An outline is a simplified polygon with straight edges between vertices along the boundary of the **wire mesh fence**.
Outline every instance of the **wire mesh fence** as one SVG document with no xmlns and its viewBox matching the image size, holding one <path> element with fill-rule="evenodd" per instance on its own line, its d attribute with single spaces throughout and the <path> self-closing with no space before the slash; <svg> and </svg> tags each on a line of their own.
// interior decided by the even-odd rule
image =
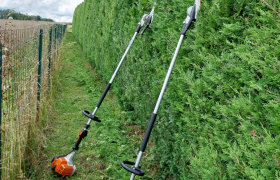
<svg viewBox="0 0 280 180">
<path fill-rule="evenodd" d="M 57 24 L 53 25 L 43 25 L 30 28 L 20 29 L 0 30 L 0 44 L 1 86 L 2 86 L 0 95 L 2 100 L 0 105 L 1 111 L 1 117 L 0 121 L 1 125 L 1 146 L 1 175 L 2 179 L 23 179 L 25 165 L 28 161 L 27 157 L 30 150 L 30 146 L 34 145 L 34 140 L 33 136 L 36 134 L 36 130 L 39 119 L 40 109 L 40 99 L 47 95 L 49 87 L 51 75 L 51 70 L 58 55 L 58 51 L 67 25 L 62 25 Z"/>
</svg>

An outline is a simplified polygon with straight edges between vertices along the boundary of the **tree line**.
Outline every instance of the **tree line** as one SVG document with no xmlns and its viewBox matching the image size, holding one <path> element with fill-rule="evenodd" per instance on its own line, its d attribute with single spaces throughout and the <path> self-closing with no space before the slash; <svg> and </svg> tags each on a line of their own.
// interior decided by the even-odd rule
<svg viewBox="0 0 280 180">
<path fill-rule="evenodd" d="M 53 22 L 55 21 L 49 18 L 43 18 L 38 15 L 33 15 L 23 14 L 19 12 L 15 12 L 14 10 L 10 9 L 0 9 L 0 19 L 9 19 L 7 18 L 11 17 L 15 20 L 23 20 L 40 21 L 46 21 Z"/>
</svg>

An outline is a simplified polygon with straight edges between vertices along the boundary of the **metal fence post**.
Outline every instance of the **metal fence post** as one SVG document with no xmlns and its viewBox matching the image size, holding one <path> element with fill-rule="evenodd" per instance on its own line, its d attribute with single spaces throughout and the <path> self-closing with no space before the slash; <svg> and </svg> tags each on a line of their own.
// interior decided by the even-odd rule
<svg viewBox="0 0 280 180">
<path fill-rule="evenodd" d="M 64 25 L 63 28 L 63 36 L 64 38 L 66 27 L 68 25 Z"/>
<path fill-rule="evenodd" d="M 57 29 L 58 27 L 57 26 L 59 25 L 55 25 L 55 54 L 57 57 Z"/>
<path fill-rule="evenodd" d="M 0 42 L 0 126 L 2 126 L 2 45 Z M 2 162 L 2 139 L 1 134 L 2 134 L 0 131 L 0 180 L 1 180 L 2 163 L 1 160 Z"/>
<path fill-rule="evenodd" d="M 52 50 L 51 52 L 52 46 L 52 31 L 53 27 L 52 29 L 53 26 L 51 26 L 49 33 L 49 42 L 48 51 L 49 57 L 48 58 L 49 62 L 48 69 L 49 73 L 48 71 L 49 77 L 49 87 L 50 85 L 50 80 L 51 74 L 50 76 L 51 72 L 51 62 Z"/>
<path fill-rule="evenodd" d="M 40 29 L 39 42 L 39 52 L 38 67 L 38 71 L 37 76 L 38 74 L 38 84 L 37 99 L 37 112 L 39 112 L 40 101 L 40 97 L 41 81 L 41 66 L 42 62 L 41 64 L 42 58 L 42 45 L 43 33 L 43 29 Z M 37 117 L 38 119 L 38 116 Z"/>
</svg>

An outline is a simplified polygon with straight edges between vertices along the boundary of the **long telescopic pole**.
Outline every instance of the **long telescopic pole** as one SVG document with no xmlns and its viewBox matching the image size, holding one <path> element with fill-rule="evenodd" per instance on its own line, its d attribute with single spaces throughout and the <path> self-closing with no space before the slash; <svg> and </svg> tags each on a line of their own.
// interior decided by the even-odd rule
<svg viewBox="0 0 280 180">
<path fill-rule="evenodd" d="M 196 14 L 196 10 L 200 8 L 198 7 L 197 9 L 196 5 L 198 0 L 196 0 L 194 6 L 192 6 L 188 9 L 187 13 L 188 15 L 185 21 L 184 22 L 183 31 L 182 29 L 181 34 L 175 51 L 171 62 L 166 76 L 161 90 L 158 98 L 152 115 L 147 129 L 142 143 L 135 163 L 128 161 L 122 161 L 121 164 L 123 168 L 132 173 L 130 179 L 130 180 L 134 180 L 136 174 L 137 175 L 142 176 L 144 175 L 144 171 L 140 169 L 139 165 L 143 154 L 145 150 L 151 133 L 153 128 L 153 126 L 157 116 L 157 112 L 167 85 L 170 76 L 177 57 L 179 51 L 184 37 L 192 22 L 195 18 Z M 126 165 L 133 165 L 131 169 Z M 197 6 L 200 6 L 200 2 L 199 4 Z"/>
<path fill-rule="evenodd" d="M 130 42 L 121 59 L 110 80 L 101 97 L 96 107 L 91 115 L 94 116 L 95 116 L 96 113 L 98 109 L 102 103 L 106 95 L 110 88 L 113 81 L 123 62 L 123 61 L 127 54 L 130 48 L 134 41 L 136 36 L 139 32 L 139 31 L 136 31 L 133 36 Z M 92 120 L 93 119 L 89 119 L 87 125 L 91 125 L 90 124 Z M 138 29 L 140 30 L 140 28 Z"/>
<path fill-rule="evenodd" d="M 113 81 L 116 76 L 117 73 L 123 62 L 123 61 L 127 54 L 136 36 L 139 32 L 141 28 L 141 26 L 139 25 L 136 30 L 131 40 L 122 57 L 116 69 L 113 74 L 102 95 L 93 112 L 93 113 L 88 112 L 90 111 L 83 111 L 83 114 L 89 118 L 89 119 L 85 127 L 85 128 L 80 131 L 79 136 L 77 140 L 72 148 L 73 150 L 77 150 L 79 149 L 79 145 L 83 138 L 87 136 L 88 131 L 86 130 L 90 128 L 90 124 L 92 120 L 99 122 L 101 122 L 101 120 L 97 117 L 95 115 L 98 109 L 101 105 L 106 95 L 110 88 Z"/>
<path fill-rule="evenodd" d="M 181 35 L 178 43 L 174 54 L 170 65 L 165 79 L 161 90 L 155 107 L 152 115 L 147 129 L 142 143 L 137 158 L 135 165 L 135 167 L 138 167 L 140 163 L 144 150 L 145 151 L 150 135 L 152 131 L 153 126 L 157 116 L 157 112 L 162 99 L 164 93 L 169 79 L 171 73 L 175 62 L 179 51 L 184 37 L 184 35 Z M 131 180 L 133 180 L 136 174 L 132 173 L 130 179 Z"/>
<path fill-rule="evenodd" d="M 144 14 L 141 20 L 138 24 L 138 26 L 124 53 L 113 74 L 102 95 L 93 112 L 91 113 L 88 111 L 83 111 L 83 114 L 89 118 L 89 119 L 85 127 L 85 128 L 80 131 L 79 136 L 73 147 L 72 146 L 73 151 L 79 149 L 79 145 L 83 138 L 86 137 L 88 132 L 87 129 L 89 129 L 91 121 L 93 120 L 99 122 L 101 122 L 101 120 L 97 117 L 94 115 L 98 112 L 97 111 L 101 105 L 106 95 L 110 88 L 113 81 L 117 74 L 128 52 L 141 28 L 142 28 L 145 23 L 146 25 L 145 29 L 141 32 L 141 36 L 142 35 L 152 22 L 153 16 L 154 8 L 153 6 L 152 12 L 151 10 L 150 14 Z"/>
</svg>

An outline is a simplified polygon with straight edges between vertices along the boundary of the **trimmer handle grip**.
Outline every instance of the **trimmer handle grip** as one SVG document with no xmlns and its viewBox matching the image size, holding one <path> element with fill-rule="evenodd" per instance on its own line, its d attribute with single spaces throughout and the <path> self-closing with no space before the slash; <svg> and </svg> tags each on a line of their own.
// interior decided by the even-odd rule
<svg viewBox="0 0 280 180">
<path fill-rule="evenodd" d="M 97 122 L 101 122 L 101 121 L 98 117 L 94 116 L 88 111 L 84 110 L 83 113 L 85 116 Z"/>
<path fill-rule="evenodd" d="M 144 176 L 145 172 L 138 167 L 134 167 L 135 163 L 134 162 L 126 161 L 122 161 L 121 164 L 122 167 L 126 170 L 136 175 L 140 176 Z M 133 168 L 128 168 L 130 167 L 126 166 L 126 164 L 131 165 L 133 165 Z"/>
<path fill-rule="evenodd" d="M 136 30 L 134 31 L 138 33 L 139 33 L 140 29 L 142 28 L 141 24 L 139 24 Z"/>
<path fill-rule="evenodd" d="M 78 150 L 79 149 L 79 145 L 84 137 L 86 137 L 88 132 L 86 129 L 82 129 L 79 133 L 79 136 L 75 144 L 72 148 L 74 150 Z"/>
</svg>

